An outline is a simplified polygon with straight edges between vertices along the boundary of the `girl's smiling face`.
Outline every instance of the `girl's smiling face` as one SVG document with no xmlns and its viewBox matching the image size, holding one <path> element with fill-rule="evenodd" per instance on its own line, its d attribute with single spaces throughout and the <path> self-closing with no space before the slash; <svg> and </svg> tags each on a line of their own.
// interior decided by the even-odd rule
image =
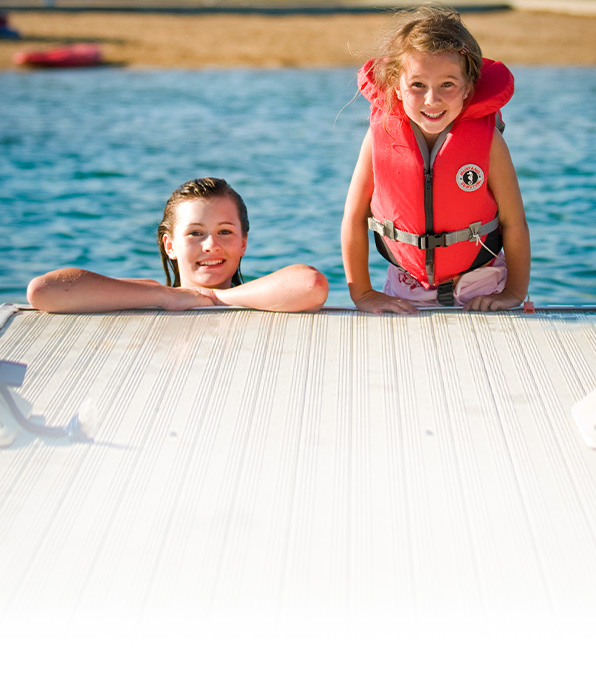
<svg viewBox="0 0 596 676">
<path fill-rule="evenodd" d="M 180 276 L 181 287 L 192 287 L 201 286 L 221 289 L 230 287 L 232 278 L 238 267 L 246 249 L 247 237 L 243 234 L 237 206 L 231 197 L 214 197 L 207 199 L 193 199 L 182 202 L 176 208 L 176 220 L 172 237 L 165 233 L 163 240 L 166 253 L 172 259 L 177 259 Z"/>
<path fill-rule="evenodd" d="M 439 134 L 451 124 L 462 111 L 466 98 L 471 94 L 472 86 L 464 76 L 462 56 L 458 53 L 442 52 L 435 54 L 413 51 L 404 55 L 404 65 L 396 95 L 402 102 L 406 113 L 421 129 L 428 143 L 432 145 Z"/>
</svg>

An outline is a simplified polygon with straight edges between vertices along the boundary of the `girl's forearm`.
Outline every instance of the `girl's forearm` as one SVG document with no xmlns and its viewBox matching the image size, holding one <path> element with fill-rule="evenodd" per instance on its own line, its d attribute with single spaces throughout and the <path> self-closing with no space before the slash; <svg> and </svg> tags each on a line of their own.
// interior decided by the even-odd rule
<svg viewBox="0 0 596 676">
<path fill-rule="evenodd" d="M 495 129 L 491 151 L 488 185 L 496 200 L 503 234 L 503 248 L 507 265 L 508 274 L 506 288 L 511 294 L 521 302 L 526 298 L 529 284 L 531 255 L 530 250 L 530 237 L 521 193 L 514 166 L 507 146 L 501 134 Z"/>
<path fill-rule="evenodd" d="M 27 297 L 30 304 L 37 309 L 49 312 L 71 313 L 82 312 L 97 312 L 136 308 L 163 307 L 167 305 L 171 289 L 151 280 L 131 280 L 115 279 L 77 268 L 68 268 L 51 272 L 31 280 L 27 290 Z"/>
<path fill-rule="evenodd" d="M 342 255 L 346 278 L 352 300 L 356 303 L 365 295 L 372 291 L 369 269 L 369 260 L 368 219 L 370 215 L 370 204 L 374 187 L 374 178 L 372 164 L 372 150 L 371 133 L 369 129 L 363 141 L 347 194 L 341 228 L 341 239 Z"/>
<path fill-rule="evenodd" d="M 523 224 L 519 224 L 515 229 L 509 228 L 503 228 L 503 247 L 507 264 L 507 276 L 506 289 L 522 302 L 526 298 L 528 291 L 530 278 L 531 254 L 529 231 L 527 224 L 524 219 Z"/>
<path fill-rule="evenodd" d="M 369 269 L 369 256 L 368 233 L 366 228 L 351 221 L 343 220 L 341 238 L 343 263 L 350 295 L 355 304 L 360 298 L 372 290 Z"/>
<path fill-rule="evenodd" d="M 285 312 L 316 311 L 320 309 L 326 301 L 328 293 L 328 282 L 324 275 L 314 268 L 304 265 L 292 265 L 266 276 L 229 289 L 213 289 L 206 291 L 216 304 L 232 306 L 238 306 L 261 310 Z"/>
</svg>

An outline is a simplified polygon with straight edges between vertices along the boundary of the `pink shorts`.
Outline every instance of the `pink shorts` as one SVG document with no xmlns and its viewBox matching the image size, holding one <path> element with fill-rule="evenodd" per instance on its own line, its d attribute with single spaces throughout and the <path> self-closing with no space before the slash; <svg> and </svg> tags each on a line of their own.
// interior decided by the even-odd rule
<svg viewBox="0 0 596 676">
<path fill-rule="evenodd" d="M 500 292 L 504 289 L 507 278 L 507 270 L 504 257 L 501 252 L 493 261 L 491 265 L 478 268 L 462 275 L 454 287 L 454 301 L 456 306 L 463 306 L 473 298 L 480 295 L 487 295 Z M 427 289 L 406 272 L 390 264 L 387 277 L 382 291 L 388 295 L 401 298 L 410 302 L 414 305 L 438 305 L 437 289 Z"/>
</svg>

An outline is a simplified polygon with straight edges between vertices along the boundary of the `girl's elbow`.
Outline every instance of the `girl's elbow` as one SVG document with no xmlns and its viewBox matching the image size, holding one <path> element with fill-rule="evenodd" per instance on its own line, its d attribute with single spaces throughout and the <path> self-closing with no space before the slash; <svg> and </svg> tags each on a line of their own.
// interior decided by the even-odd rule
<svg viewBox="0 0 596 676">
<path fill-rule="evenodd" d="M 315 268 L 310 266 L 304 266 L 303 272 L 304 280 L 304 288 L 307 290 L 306 297 L 308 307 L 306 309 L 313 312 L 321 309 L 327 300 L 329 287 L 327 278 Z"/>
<path fill-rule="evenodd" d="M 84 274 L 84 271 L 73 268 L 67 268 L 46 273 L 46 274 L 36 277 L 29 282 L 27 289 L 27 300 L 30 305 L 36 309 L 47 312 L 55 312 L 68 311 L 65 294 L 70 288 L 74 279 Z"/>
<path fill-rule="evenodd" d="M 314 292 L 316 296 L 315 308 L 313 309 L 316 311 L 320 310 L 324 305 L 328 298 L 329 286 L 327 278 L 321 273 L 317 271 L 317 277 L 316 282 L 314 288 Z"/>
<path fill-rule="evenodd" d="M 43 310 L 44 300 L 44 291 L 46 287 L 44 276 L 39 276 L 30 281 L 27 287 L 26 297 L 29 304 L 36 309 Z"/>
</svg>

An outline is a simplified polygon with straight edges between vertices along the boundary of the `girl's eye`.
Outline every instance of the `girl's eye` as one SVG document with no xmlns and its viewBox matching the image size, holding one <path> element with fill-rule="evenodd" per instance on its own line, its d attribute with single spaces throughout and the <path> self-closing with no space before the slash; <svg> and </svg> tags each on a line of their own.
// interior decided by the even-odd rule
<svg viewBox="0 0 596 676">
<path fill-rule="evenodd" d="M 424 84 L 420 82 L 413 82 L 411 86 L 415 88 L 420 88 L 424 87 Z"/>
</svg>

